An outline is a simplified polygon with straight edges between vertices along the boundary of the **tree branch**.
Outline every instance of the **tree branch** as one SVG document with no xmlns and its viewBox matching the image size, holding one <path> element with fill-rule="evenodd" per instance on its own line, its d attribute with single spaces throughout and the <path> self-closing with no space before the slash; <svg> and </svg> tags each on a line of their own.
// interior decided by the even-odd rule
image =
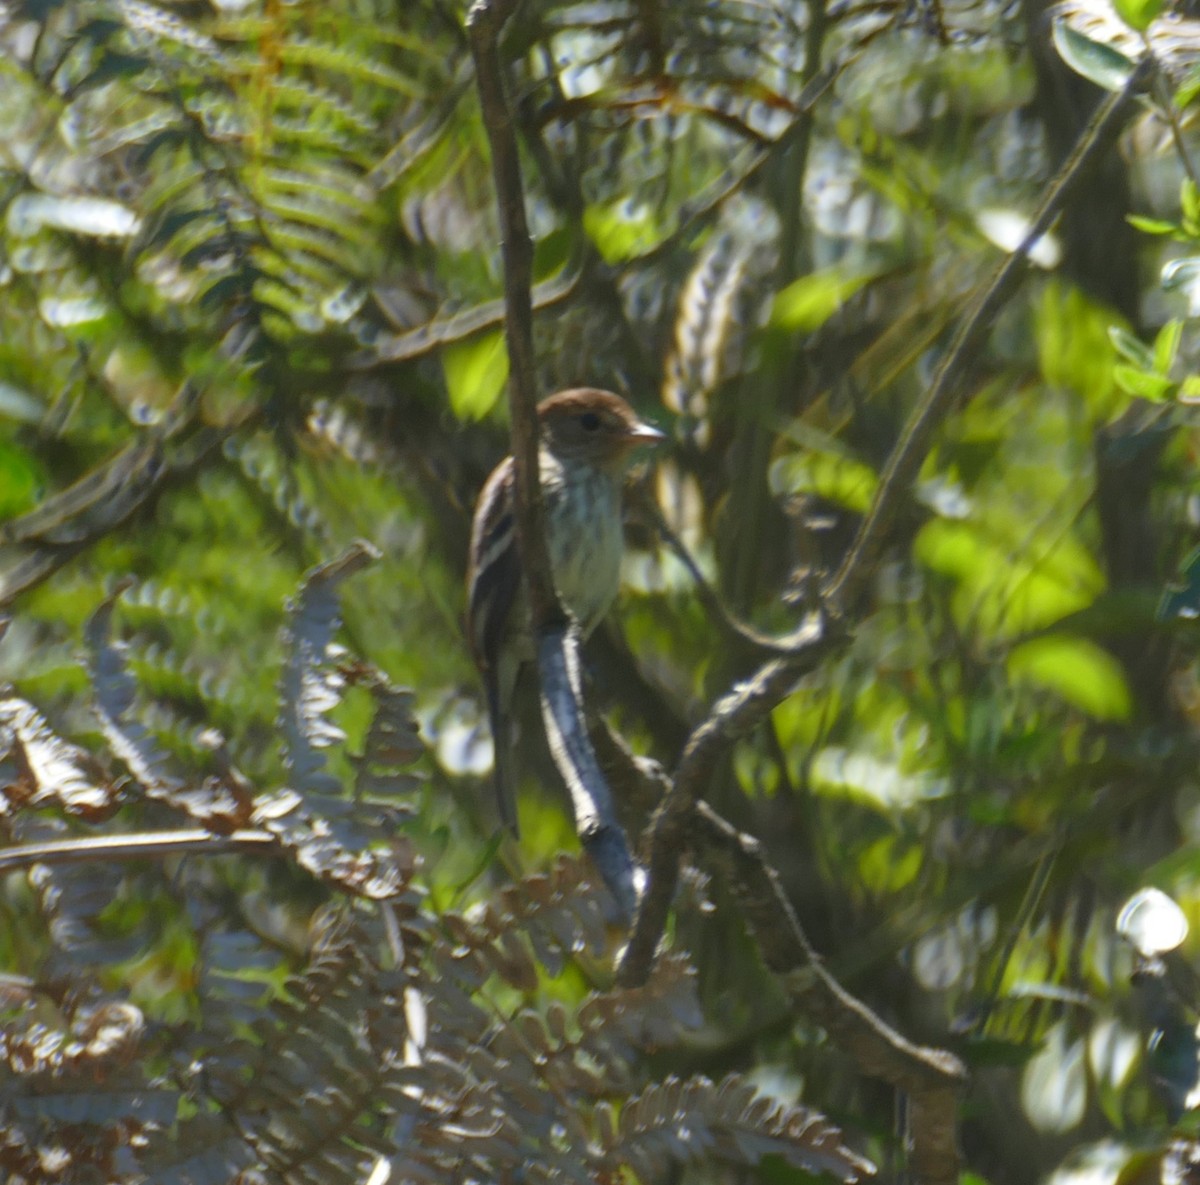
<svg viewBox="0 0 1200 1185">
<path fill-rule="evenodd" d="M 689 739 L 669 791 L 649 826 L 648 881 L 631 939 L 619 967 L 618 982 L 630 987 L 645 982 L 665 926 L 677 882 L 679 860 L 691 814 L 709 775 L 731 743 L 761 721 L 789 693 L 796 680 L 845 637 L 844 619 L 854 613 L 879 551 L 905 494 L 919 471 L 933 433 L 958 391 L 958 382 L 982 334 L 1018 284 L 1030 250 L 1050 226 L 1091 165 L 1115 140 L 1129 105 L 1144 84 L 1152 67 L 1143 61 L 1123 89 L 1101 105 L 1077 147 L 1057 175 L 1023 243 L 1003 262 L 956 334 L 926 396 L 915 409 L 889 461 L 871 507 L 840 570 L 829 587 L 821 613 L 807 617 L 797 630 L 779 641 L 789 654 L 769 660 L 754 676 L 723 697 Z"/>
<path fill-rule="evenodd" d="M 532 335 L 532 244 L 526 217 L 519 155 L 498 52 L 501 29 L 515 7 L 515 0 L 476 0 L 468 13 L 467 24 L 483 117 L 491 149 L 494 183 L 497 196 L 504 278 L 505 332 L 509 363 L 508 397 L 514 474 L 516 530 L 534 630 L 566 622 L 554 588 L 544 529 L 538 465 L 537 380 Z"/>
<path fill-rule="evenodd" d="M 92 836 L 28 843 L 0 849 L 0 874 L 26 869 L 36 864 L 57 865 L 119 860 L 162 859 L 193 854 L 216 855 L 243 852 L 260 852 L 287 856 L 276 837 L 265 830 L 239 830 L 227 835 L 219 835 L 200 829 L 174 831 L 133 833 L 104 836 Z"/>
<path fill-rule="evenodd" d="M 516 533 L 537 647 L 542 712 L 553 757 L 571 795 L 577 834 L 627 920 L 637 905 L 633 862 L 588 735 L 582 695 L 578 631 L 566 616 L 555 591 L 545 535 L 539 476 L 536 368 L 532 337 L 532 245 L 528 229 L 517 142 L 497 48 L 504 23 L 515 7 L 515 0 L 476 0 L 468 15 L 467 24 L 481 105 L 491 149 L 502 239 L 507 342 L 510 366 L 509 383 Z"/>
<path fill-rule="evenodd" d="M 767 863 L 757 840 L 738 832 L 705 803 L 698 802 L 688 822 L 687 836 L 736 895 L 767 966 L 779 976 L 797 1012 L 815 1020 L 853 1057 L 862 1072 L 908 1093 L 911 1103 L 914 1179 L 925 1185 L 954 1185 L 959 1180 L 957 1141 L 957 1099 L 966 1081 L 966 1069 L 957 1057 L 944 1050 L 916 1045 L 887 1025 L 868 1006 L 845 990 L 827 971 L 812 948 L 772 868 Z"/>
<path fill-rule="evenodd" d="M 876 559 L 907 492 L 918 475 L 934 432 L 960 391 L 960 381 L 981 338 L 1022 279 L 1031 249 L 1052 225 L 1089 170 L 1114 143 L 1121 130 L 1129 106 L 1145 86 L 1153 71 L 1152 59 L 1143 59 L 1123 87 L 1100 104 L 1081 138 L 1055 177 L 1022 243 L 1001 264 L 956 333 L 924 397 L 910 417 L 902 436 L 892 452 L 869 510 L 842 565 L 825 594 L 849 614 L 866 587 Z"/>
</svg>

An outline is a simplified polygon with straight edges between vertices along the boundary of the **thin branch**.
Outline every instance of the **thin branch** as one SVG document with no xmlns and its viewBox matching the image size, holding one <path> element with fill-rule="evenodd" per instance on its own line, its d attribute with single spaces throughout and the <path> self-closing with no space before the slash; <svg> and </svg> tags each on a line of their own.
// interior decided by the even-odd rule
<svg viewBox="0 0 1200 1185">
<path fill-rule="evenodd" d="M 239 830 L 227 835 L 217 835 L 201 829 L 132 833 L 107 836 L 96 836 L 30 843 L 0 849 L 0 874 L 26 869 L 37 864 L 60 865 L 119 860 L 163 859 L 193 854 L 214 855 L 244 852 L 272 852 L 284 858 L 288 854 L 271 833 L 260 830 Z"/>
<path fill-rule="evenodd" d="M 719 592 L 706 577 L 684 542 L 669 524 L 656 500 L 650 496 L 639 500 L 637 510 L 649 520 L 649 525 L 686 569 L 692 581 L 701 604 L 715 624 L 728 635 L 754 648 L 772 653 L 788 653 L 789 649 L 773 636 L 761 632 L 738 618 L 726 605 Z"/>
<path fill-rule="evenodd" d="M 750 679 L 719 700 L 688 741 L 669 791 L 649 826 L 648 880 L 632 935 L 621 962 L 617 978 L 625 986 L 639 985 L 648 976 L 659 940 L 665 928 L 678 877 L 678 865 L 693 810 L 718 762 L 733 741 L 755 726 L 789 694 L 797 679 L 845 637 L 844 618 L 854 612 L 891 524 L 924 459 L 932 434 L 958 392 L 958 384 L 979 339 L 1018 283 L 1031 248 L 1048 229 L 1095 160 L 1114 142 L 1129 105 L 1147 80 L 1151 66 L 1144 60 L 1121 91 L 1102 103 L 1079 142 L 1056 177 L 1022 245 L 1004 261 L 955 336 L 926 396 L 914 411 L 881 479 L 874 501 L 841 568 L 827 592 L 823 609 L 809 616 L 780 644 L 791 653 L 770 660 Z"/>
<path fill-rule="evenodd" d="M 499 40 L 504 23 L 515 8 L 515 0 L 476 0 L 466 17 L 483 118 L 490 145 L 500 225 L 504 279 L 505 329 L 509 361 L 509 396 L 517 537 L 533 626 L 538 631 L 552 624 L 562 625 L 566 621 L 555 591 L 544 529 L 538 465 L 537 382 L 532 333 L 532 242 L 527 223 L 519 154 L 498 51 Z"/>
<path fill-rule="evenodd" d="M 707 186 L 695 198 L 681 206 L 673 232 L 649 248 L 606 271 L 615 278 L 644 266 L 675 249 L 680 241 L 698 225 L 712 218 L 725 204 L 794 141 L 797 125 L 807 118 L 807 113 L 854 58 L 850 57 L 826 69 L 804 88 L 796 104 L 797 118 L 770 145 L 754 150 L 744 168 L 731 168 Z M 505 323 L 508 286 L 504 299 L 488 301 L 445 317 L 437 317 L 400 333 L 382 336 L 367 348 L 351 356 L 347 366 L 356 371 L 417 359 Z M 568 263 L 564 273 L 533 286 L 531 294 L 532 309 L 539 312 L 565 303 L 598 266 L 590 253 L 580 253 L 581 257 Z"/>
<path fill-rule="evenodd" d="M 914 1044 L 890 1027 L 865 1004 L 849 993 L 829 974 L 813 950 L 773 870 L 763 856 L 760 843 L 732 827 L 701 801 L 689 819 L 689 839 L 703 854 L 705 861 L 732 889 L 746 917 L 767 966 L 780 977 L 796 1012 L 818 1022 L 854 1059 L 862 1072 L 908 1093 L 911 1102 L 912 1164 L 914 1179 L 925 1185 L 954 1185 L 960 1177 L 956 1135 L 958 1098 L 966 1081 L 966 1068 L 948 1051 Z"/>
<path fill-rule="evenodd" d="M 437 317 L 405 331 L 380 337 L 370 347 L 351 356 L 348 365 L 351 370 L 368 370 L 379 366 L 415 360 L 480 333 L 504 325 L 506 317 L 506 305 L 503 299 L 485 302 L 445 317 Z M 575 293 L 584 275 L 584 268 L 577 262 L 568 264 L 563 273 L 538 284 L 532 291 L 531 304 L 534 311 L 549 309 L 564 303 Z"/>
<path fill-rule="evenodd" d="M 515 131 L 503 79 L 497 44 L 505 21 L 515 8 L 514 0 L 475 0 L 467 24 L 484 121 L 490 142 L 502 237 L 507 342 L 510 366 L 509 389 L 517 539 L 533 628 L 537 636 L 537 653 L 543 717 L 555 762 L 571 794 L 577 833 L 626 919 L 631 919 L 636 902 L 633 860 L 588 735 L 580 674 L 579 637 L 556 596 L 545 535 L 539 476 L 536 371 L 532 337 L 532 253 Z"/>
<path fill-rule="evenodd" d="M 763 665 L 753 678 L 740 683 L 715 704 L 707 719 L 692 732 L 666 795 L 648 827 L 649 856 L 647 885 L 639 906 L 635 928 L 618 969 L 618 982 L 623 986 L 637 986 L 645 982 L 653 963 L 655 951 L 665 926 L 677 885 L 679 858 L 686 841 L 691 816 L 721 758 L 733 742 L 761 723 L 792 689 L 799 678 L 817 665 L 843 638 L 838 623 L 821 612 L 813 612 L 794 636 L 794 650 Z"/>
<path fill-rule="evenodd" d="M 1102 102 L 1052 183 L 1025 239 L 1001 264 L 956 333 L 933 378 L 930 388 L 911 416 L 883 474 L 873 502 L 840 569 L 827 590 L 827 597 L 850 613 L 868 583 L 877 557 L 906 495 L 919 472 L 934 432 L 959 393 L 960 381 L 973 358 L 975 348 L 1021 280 L 1032 249 L 1052 225 L 1093 164 L 1112 146 L 1121 130 L 1129 106 L 1145 86 L 1154 68 L 1150 59 L 1143 59 L 1122 88 Z"/>
</svg>

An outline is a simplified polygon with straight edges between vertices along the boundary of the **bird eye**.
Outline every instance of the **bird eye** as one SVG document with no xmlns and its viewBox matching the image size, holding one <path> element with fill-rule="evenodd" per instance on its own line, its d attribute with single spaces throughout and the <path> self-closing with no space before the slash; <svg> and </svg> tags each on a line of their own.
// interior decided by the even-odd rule
<svg viewBox="0 0 1200 1185">
<path fill-rule="evenodd" d="M 580 417 L 580 422 L 585 431 L 591 432 L 599 429 L 601 425 L 601 421 L 599 415 L 594 412 L 585 412 Z"/>
</svg>

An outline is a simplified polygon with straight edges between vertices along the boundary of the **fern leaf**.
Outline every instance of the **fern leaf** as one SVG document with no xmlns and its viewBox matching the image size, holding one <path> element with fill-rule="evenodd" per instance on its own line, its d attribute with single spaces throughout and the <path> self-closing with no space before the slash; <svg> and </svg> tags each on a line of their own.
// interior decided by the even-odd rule
<svg viewBox="0 0 1200 1185">
<path fill-rule="evenodd" d="M 696 1163 L 712 1156 L 734 1163 L 752 1165 L 768 1154 L 778 1155 L 791 1165 L 812 1173 L 827 1173 L 849 1184 L 874 1174 L 874 1167 L 842 1143 L 839 1131 L 816 1113 L 758 1097 L 746 1105 L 742 1081 L 732 1075 L 718 1086 L 702 1076 L 684 1081 L 672 1077 L 647 1089 L 626 1105 L 615 1128 L 615 1142 L 605 1148 L 605 1167 L 629 1163 L 641 1176 L 655 1176 L 671 1161 Z"/>
<path fill-rule="evenodd" d="M 9 770 L 3 774 L 3 792 L 9 811 L 30 807 L 36 810 L 55 803 L 66 813 L 94 823 L 108 818 L 119 804 L 120 794 L 115 785 L 101 773 L 96 763 L 85 751 L 55 735 L 44 718 L 33 706 L 18 698 L 11 697 L 0 700 L 0 771 Z"/>
<path fill-rule="evenodd" d="M 334 661 L 342 656 L 342 650 L 333 648 L 332 635 L 340 623 L 340 607 L 337 596 L 337 584 L 379 556 L 375 547 L 359 542 L 337 559 L 314 568 L 305 577 L 298 597 L 288 603 L 289 621 L 283 639 L 287 659 L 281 681 L 281 713 L 278 721 L 284 745 L 284 762 L 291 771 L 294 784 L 301 790 L 327 793 L 338 790 L 338 782 L 323 770 L 325 763 L 320 751 L 345 740 L 344 733 L 327 719 L 328 712 L 340 701 L 346 683 L 343 675 L 335 668 Z"/>
</svg>

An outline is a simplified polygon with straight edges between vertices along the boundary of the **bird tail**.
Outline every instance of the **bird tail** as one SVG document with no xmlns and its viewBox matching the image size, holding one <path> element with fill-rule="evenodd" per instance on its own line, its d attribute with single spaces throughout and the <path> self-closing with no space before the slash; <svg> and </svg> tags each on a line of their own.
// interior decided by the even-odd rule
<svg viewBox="0 0 1200 1185">
<path fill-rule="evenodd" d="M 510 831 L 514 838 L 519 838 L 519 828 L 516 801 L 516 776 L 514 755 L 512 722 L 510 714 L 503 710 L 499 702 L 500 697 L 494 680 L 489 679 L 487 691 L 489 718 L 493 740 L 494 756 L 494 780 L 498 811 L 502 825 Z"/>
</svg>

